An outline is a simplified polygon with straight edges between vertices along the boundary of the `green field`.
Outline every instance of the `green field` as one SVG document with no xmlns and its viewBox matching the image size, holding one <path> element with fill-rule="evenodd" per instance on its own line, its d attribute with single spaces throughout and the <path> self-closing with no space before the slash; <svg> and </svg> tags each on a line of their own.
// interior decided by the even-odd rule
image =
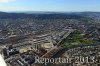
<svg viewBox="0 0 100 66">
<path fill-rule="evenodd" d="M 88 35 L 84 34 L 79 31 L 74 31 L 74 32 L 70 34 L 67 38 L 62 41 L 61 46 L 66 47 L 68 47 L 74 45 L 90 45 L 95 43 L 96 41 L 86 37 L 88 37 Z"/>
</svg>

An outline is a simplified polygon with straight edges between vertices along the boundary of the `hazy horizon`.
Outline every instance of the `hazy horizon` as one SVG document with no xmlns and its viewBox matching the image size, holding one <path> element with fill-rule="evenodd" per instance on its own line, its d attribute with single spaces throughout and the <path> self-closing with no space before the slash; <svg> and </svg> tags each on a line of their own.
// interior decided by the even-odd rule
<svg viewBox="0 0 100 66">
<path fill-rule="evenodd" d="M 49 12 L 52 13 L 50 12 L 57 13 L 72 13 L 77 12 L 75 13 L 84 12 L 100 12 L 100 11 L 30 11 L 32 10 L 28 11 L 20 11 L 22 10 L 16 11 L 1 11 L 0 9 L 0 12 L 6 12 L 10 13 L 14 12 L 18 13 L 23 12 L 21 13 L 26 12 L 38 12 L 36 13 L 41 12 Z"/>
</svg>

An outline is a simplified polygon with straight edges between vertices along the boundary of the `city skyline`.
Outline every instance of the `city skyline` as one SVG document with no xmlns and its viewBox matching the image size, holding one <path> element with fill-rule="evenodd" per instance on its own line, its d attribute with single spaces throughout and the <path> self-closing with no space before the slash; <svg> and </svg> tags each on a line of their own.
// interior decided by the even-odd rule
<svg viewBox="0 0 100 66">
<path fill-rule="evenodd" d="M 58 11 L 67 12 L 81 12 L 79 11 L 83 12 L 81 11 L 87 11 L 100 12 L 100 8 L 98 7 L 100 7 L 99 2 L 100 4 L 100 0 L 0 0 L 0 11 L 51 11 L 60 12 Z"/>
</svg>

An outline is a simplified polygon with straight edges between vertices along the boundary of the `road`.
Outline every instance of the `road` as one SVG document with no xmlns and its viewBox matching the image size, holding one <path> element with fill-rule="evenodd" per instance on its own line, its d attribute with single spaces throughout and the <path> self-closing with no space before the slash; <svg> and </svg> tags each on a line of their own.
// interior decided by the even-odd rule
<svg viewBox="0 0 100 66">
<path fill-rule="evenodd" d="M 74 30 L 73 29 L 69 29 L 67 33 L 66 31 L 64 35 L 59 42 L 56 44 L 58 45 L 50 49 L 47 53 L 42 56 L 42 59 L 44 57 L 45 58 L 49 58 L 56 54 L 56 53 L 62 49 L 62 47 L 60 47 L 60 45 L 62 41 L 63 40 L 70 35 L 70 32 L 71 34 Z"/>
</svg>

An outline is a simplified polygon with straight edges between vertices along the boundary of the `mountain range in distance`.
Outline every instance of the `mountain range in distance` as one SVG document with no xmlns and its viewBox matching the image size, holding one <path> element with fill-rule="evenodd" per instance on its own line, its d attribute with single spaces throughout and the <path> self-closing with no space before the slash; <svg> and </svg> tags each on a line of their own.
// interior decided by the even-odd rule
<svg viewBox="0 0 100 66">
<path fill-rule="evenodd" d="M 5 18 L 11 18 L 9 17 L 13 18 L 13 16 L 16 17 L 21 17 L 19 16 L 26 18 L 27 16 L 32 17 L 37 17 L 35 16 L 42 17 L 50 17 L 48 16 L 53 17 L 59 17 L 60 19 L 60 15 L 62 17 L 63 16 L 64 17 L 68 16 L 66 17 L 71 16 L 72 17 L 73 16 L 77 16 L 75 17 L 79 16 L 80 18 L 80 16 L 85 17 L 100 18 L 100 12 L 56 12 L 42 11 L 22 11 L 8 12 L 4 12 L 0 11 L 0 19 Z"/>
<path fill-rule="evenodd" d="M 90 14 L 91 13 L 96 14 L 100 14 L 100 12 L 94 12 L 90 11 L 78 12 L 59 12 L 47 11 L 12 11 L 10 12 L 5 12 L 8 13 L 19 13 L 32 14 L 61 14 L 59 13 L 66 14 L 70 14 L 74 13 L 79 14 L 83 13 L 84 14 Z M 4 12 L 2 11 L 0 11 L 0 12 Z"/>
</svg>

